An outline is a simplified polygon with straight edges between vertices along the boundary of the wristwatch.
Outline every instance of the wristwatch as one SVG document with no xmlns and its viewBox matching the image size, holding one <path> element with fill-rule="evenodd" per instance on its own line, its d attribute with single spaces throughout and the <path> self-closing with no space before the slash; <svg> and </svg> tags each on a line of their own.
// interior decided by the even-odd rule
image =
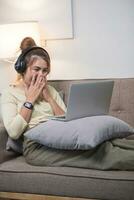
<svg viewBox="0 0 134 200">
<path fill-rule="evenodd" d="M 32 110 L 33 108 L 33 104 L 29 102 L 24 102 L 23 106 L 28 109 Z"/>
</svg>

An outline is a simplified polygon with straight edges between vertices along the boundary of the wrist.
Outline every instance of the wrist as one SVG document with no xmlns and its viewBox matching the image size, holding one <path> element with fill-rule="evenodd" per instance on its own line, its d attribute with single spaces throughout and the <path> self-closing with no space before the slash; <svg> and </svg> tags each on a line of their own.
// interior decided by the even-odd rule
<svg viewBox="0 0 134 200">
<path fill-rule="evenodd" d="M 51 97 L 47 99 L 48 103 L 52 104 L 55 100 Z"/>
<path fill-rule="evenodd" d="M 26 102 L 28 102 L 32 104 L 33 106 L 35 102 L 36 101 L 30 98 L 26 98 Z"/>
</svg>

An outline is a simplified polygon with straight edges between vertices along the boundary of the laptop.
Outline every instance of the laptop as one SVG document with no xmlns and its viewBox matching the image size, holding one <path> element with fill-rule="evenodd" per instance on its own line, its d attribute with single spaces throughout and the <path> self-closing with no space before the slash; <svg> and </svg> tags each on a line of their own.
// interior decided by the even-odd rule
<svg viewBox="0 0 134 200">
<path fill-rule="evenodd" d="M 113 89 L 114 81 L 110 80 L 106 80 L 104 81 L 94 81 L 86 83 L 75 83 L 71 85 L 69 94 L 68 99 L 67 106 L 67 110 L 64 116 L 55 116 L 52 118 L 53 120 L 68 121 L 80 118 L 98 115 L 104 115 L 108 114 L 109 110 L 112 93 Z"/>
</svg>

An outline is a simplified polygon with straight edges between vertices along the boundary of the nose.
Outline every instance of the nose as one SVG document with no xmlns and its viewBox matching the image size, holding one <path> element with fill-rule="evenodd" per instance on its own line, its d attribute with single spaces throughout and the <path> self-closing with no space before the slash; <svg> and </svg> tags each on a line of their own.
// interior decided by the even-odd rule
<svg viewBox="0 0 134 200">
<path fill-rule="evenodd" d="M 41 69 L 39 72 L 40 75 L 43 75 L 43 71 Z"/>
</svg>

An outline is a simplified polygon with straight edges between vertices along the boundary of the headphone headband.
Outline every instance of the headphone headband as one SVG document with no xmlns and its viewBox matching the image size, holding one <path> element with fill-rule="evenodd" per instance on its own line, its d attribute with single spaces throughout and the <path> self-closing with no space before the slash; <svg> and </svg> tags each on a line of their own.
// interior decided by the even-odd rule
<svg viewBox="0 0 134 200">
<path fill-rule="evenodd" d="M 15 63 L 15 70 L 19 73 L 21 74 L 25 72 L 26 68 L 26 63 L 25 58 L 28 53 L 34 50 L 39 49 L 43 50 L 46 55 L 50 61 L 50 57 L 48 53 L 44 48 L 38 46 L 34 46 L 29 48 L 28 48 L 23 51 L 22 52 L 19 56 L 16 62 Z"/>
</svg>

